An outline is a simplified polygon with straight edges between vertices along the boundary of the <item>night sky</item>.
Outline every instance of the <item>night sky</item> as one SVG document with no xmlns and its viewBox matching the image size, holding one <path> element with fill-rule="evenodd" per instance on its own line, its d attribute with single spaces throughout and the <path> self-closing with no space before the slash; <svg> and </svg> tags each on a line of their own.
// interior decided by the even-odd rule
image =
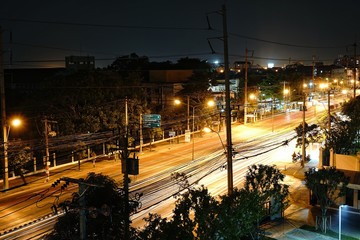
<svg viewBox="0 0 360 240">
<path fill-rule="evenodd" d="M 199 58 L 203 60 L 223 62 L 222 15 L 218 13 L 226 3 L 230 64 L 237 60 L 244 60 L 246 47 L 250 56 L 253 51 L 253 63 L 265 66 L 271 61 L 277 66 L 283 66 L 289 62 L 300 61 L 310 66 L 314 55 L 315 60 L 330 64 L 340 55 L 354 55 L 354 43 L 360 38 L 359 23 L 360 1 L 354 0 L 331 1 L 327 0 L 305 0 L 301 1 L 285 0 L 230 0 L 226 1 L 206 0 L 122 0 L 61 0 L 56 1 L 36 0 L 2 0 L 0 10 L 0 25 L 3 30 L 4 60 L 6 68 L 45 67 L 63 67 L 65 56 L 74 55 L 86 55 L 95 56 L 97 68 L 109 65 L 116 57 L 134 53 L 140 56 L 147 56 L 152 61 L 170 61 L 175 62 L 181 57 Z M 215 54 L 212 54 L 208 42 L 209 38 Z M 207 16 L 213 30 L 208 30 Z M 10 66 L 10 52 L 12 50 L 12 65 Z M 12 44 L 10 40 L 10 30 L 12 34 Z"/>
</svg>

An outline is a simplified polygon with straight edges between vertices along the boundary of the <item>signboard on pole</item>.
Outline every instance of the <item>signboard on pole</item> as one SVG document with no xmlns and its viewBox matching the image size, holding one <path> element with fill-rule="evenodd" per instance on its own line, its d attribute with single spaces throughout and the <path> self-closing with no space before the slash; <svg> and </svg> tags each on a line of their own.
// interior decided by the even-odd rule
<svg viewBox="0 0 360 240">
<path fill-rule="evenodd" d="M 190 142 L 191 138 L 191 135 L 190 130 L 185 130 L 185 142 Z"/>
<path fill-rule="evenodd" d="M 157 114 L 144 114 L 143 117 L 143 127 L 146 128 L 157 128 L 161 126 L 161 115 Z"/>
</svg>

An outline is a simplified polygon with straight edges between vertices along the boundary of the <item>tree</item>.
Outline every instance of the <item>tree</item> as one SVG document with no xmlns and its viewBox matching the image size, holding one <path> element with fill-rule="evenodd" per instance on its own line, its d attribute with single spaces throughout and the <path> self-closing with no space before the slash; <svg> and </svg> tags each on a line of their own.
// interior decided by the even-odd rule
<svg viewBox="0 0 360 240">
<path fill-rule="evenodd" d="M 66 209 L 65 215 L 59 217 L 52 233 L 48 235 L 46 239 L 52 240 L 63 239 L 79 239 L 80 227 L 79 221 L 80 215 L 80 207 L 79 202 L 80 198 L 84 198 L 86 203 L 87 212 L 86 219 L 87 239 L 124 239 L 124 229 L 126 216 L 124 207 L 126 199 L 124 197 L 123 191 L 117 187 L 115 180 L 107 176 L 101 174 L 89 173 L 86 179 L 82 180 L 83 184 L 88 184 L 86 190 L 81 197 L 76 192 L 71 201 L 65 201 L 55 208 L 62 207 Z M 131 202 L 129 212 L 134 213 L 140 203 L 136 200 Z M 130 229 L 131 239 L 135 239 L 136 230 L 132 228 Z"/>
<path fill-rule="evenodd" d="M 260 204 L 253 204 L 258 202 L 260 197 L 257 192 L 249 192 L 244 189 L 234 189 L 232 196 L 225 195 L 220 196 L 218 200 L 211 196 L 205 186 L 199 188 L 189 189 L 178 197 L 175 207 L 173 211 L 173 216 L 169 219 L 163 218 L 156 214 L 151 214 L 145 219 L 146 223 L 145 227 L 139 234 L 140 239 L 150 239 L 154 240 L 171 239 L 187 239 L 191 240 L 196 239 L 226 239 L 230 240 L 235 239 L 250 239 L 256 235 L 257 229 L 257 220 L 261 218 L 264 214 L 264 206 Z"/>
<path fill-rule="evenodd" d="M 139 87 L 142 77 L 136 72 L 128 73 L 125 75 L 114 72 L 108 72 L 104 70 L 98 70 L 90 72 L 83 72 L 67 73 L 57 75 L 46 83 L 47 85 L 36 95 L 38 98 L 38 103 L 45 105 L 42 109 L 46 109 L 44 114 L 58 121 L 60 135 L 67 135 L 79 133 L 98 132 L 114 129 L 123 124 L 125 109 L 125 98 L 128 98 L 128 112 L 129 122 L 138 122 L 139 114 L 145 112 L 147 108 L 146 99 L 147 95 L 145 90 Z M 42 99 L 47 99 L 46 103 Z"/>
<path fill-rule="evenodd" d="M 162 239 L 187 239 L 191 240 L 196 239 L 211 239 L 214 235 L 214 221 L 217 212 L 216 210 L 218 203 L 209 193 L 207 189 L 203 186 L 199 188 L 189 188 L 182 194 L 178 195 L 171 219 L 161 218 L 161 216 L 154 214 L 150 214 L 148 218 L 145 218 L 146 224 L 144 229 L 139 233 L 140 239 L 153 239 L 151 240 Z M 183 186 L 187 186 L 186 182 Z"/>
<path fill-rule="evenodd" d="M 259 219 L 265 216 L 265 208 L 261 203 L 262 201 L 258 191 L 249 191 L 246 189 L 239 189 L 235 188 L 231 196 L 227 195 L 221 196 L 221 201 L 218 208 L 216 217 L 212 228 L 216 231 L 212 238 L 202 238 L 205 239 L 225 239 L 229 240 L 236 239 L 257 239 L 259 231 L 258 226 Z"/>
<path fill-rule="evenodd" d="M 271 73 L 267 73 L 266 77 L 260 81 L 257 85 L 265 98 L 273 98 L 271 99 L 278 98 L 282 98 L 283 94 L 282 91 L 283 87 L 281 85 L 279 77 L 276 75 Z"/>
<path fill-rule="evenodd" d="M 309 125 L 309 124 L 305 122 L 305 132 L 304 145 L 305 149 L 309 146 L 310 143 L 314 143 L 319 142 L 323 140 L 323 136 L 322 132 L 320 128 L 317 124 L 313 124 Z M 297 136 L 296 147 L 301 147 L 303 144 L 303 140 L 302 136 L 303 132 L 303 125 L 301 122 L 295 129 L 296 134 Z M 293 155 L 293 159 L 294 161 L 294 156 L 296 156 L 295 152 Z M 308 160 L 308 156 L 306 156 L 306 160 L 307 158 Z M 306 155 L 306 151 L 305 150 L 305 155 Z"/>
<path fill-rule="evenodd" d="M 269 201 L 272 196 L 279 204 L 274 204 L 274 212 L 278 211 L 283 208 L 288 191 L 287 185 L 281 184 L 284 176 L 274 167 L 262 165 L 258 166 L 254 165 L 249 170 L 247 180 L 247 187 L 240 189 L 234 189 L 233 194 L 229 195 L 224 195 L 214 198 L 204 186 L 197 188 L 193 188 L 189 183 L 185 174 L 174 174 L 173 178 L 180 185 L 179 192 L 183 193 L 178 195 L 171 219 L 163 218 L 156 214 L 151 214 L 145 219 L 146 224 L 143 230 L 139 233 L 140 239 L 187 239 L 191 240 L 196 239 L 255 239 L 258 234 L 258 224 L 266 215 L 265 203 Z"/>
<path fill-rule="evenodd" d="M 359 129 L 360 127 L 360 96 L 355 97 L 357 98 L 352 98 L 348 101 L 343 104 L 342 111 L 343 114 L 348 116 L 350 118 L 354 125 L 358 126 Z"/>
<path fill-rule="evenodd" d="M 260 198 L 258 204 L 264 205 L 268 202 L 272 202 L 270 212 L 271 216 L 272 215 L 284 210 L 288 202 L 286 200 L 289 193 L 288 185 L 282 183 L 284 179 L 285 175 L 280 172 L 275 166 L 264 165 L 260 164 L 261 165 L 253 165 L 249 166 L 244 187 L 247 191 L 252 192 L 258 192 Z"/>
<path fill-rule="evenodd" d="M 25 167 L 31 160 L 32 155 L 30 149 L 31 151 L 30 147 L 24 147 L 15 154 L 13 161 L 10 162 L 10 167 L 12 167 L 14 169 L 15 173 L 20 175 L 22 179 L 24 184 L 27 184 L 25 176 Z"/>
<path fill-rule="evenodd" d="M 325 133 L 325 146 L 329 149 L 333 149 L 335 153 L 340 154 L 355 154 L 357 149 L 356 148 L 356 133 L 358 127 L 352 124 L 351 122 L 336 115 L 331 115 L 331 129 L 330 134 L 328 131 L 324 131 Z"/>
<path fill-rule="evenodd" d="M 311 192 L 316 198 L 320 206 L 322 215 L 321 213 L 320 221 L 318 221 L 319 226 L 322 231 L 326 232 L 327 226 L 327 211 L 330 206 L 335 203 L 335 201 L 346 194 L 346 188 L 349 182 L 349 178 L 345 176 L 344 172 L 340 171 L 333 167 L 328 168 L 324 168 L 319 170 L 311 169 L 305 173 L 305 185 Z"/>
<path fill-rule="evenodd" d="M 360 95 L 356 97 L 351 99 L 343 105 L 342 109 L 342 113 L 350 118 L 349 129 L 351 129 L 350 133 L 354 141 L 353 143 L 355 147 L 359 148 L 360 146 Z"/>
<path fill-rule="evenodd" d="M 148 57 L 144 56 L 140 57 L 135 53 L 130 53 L 132 54 L 122 56 L 117 58 L 108 68 L 110 70 L 118 72 L 122 79 L 125 79 L 132 80 L 131 75 L 132 74 L 137 74 L 140 80 L 141 79 L 145 78 L 146 76 L 145 72 L 148 70 L 149 66 L 149 61 Z"/>
</svg>

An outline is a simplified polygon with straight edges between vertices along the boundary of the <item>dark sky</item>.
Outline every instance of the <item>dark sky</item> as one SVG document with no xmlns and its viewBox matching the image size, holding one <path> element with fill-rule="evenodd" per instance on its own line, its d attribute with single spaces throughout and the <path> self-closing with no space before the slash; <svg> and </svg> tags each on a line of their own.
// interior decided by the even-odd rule
<svg viewBox="0 0 360 240">
<path fill-rule="evenodd" d="M 75 55 L 95 55 L 97 67 L 102 67 L 111 63 L 116 57 L 134 53 L 140 56 L 148 56 L 151 61 L 170 61 L 175 62 L 182 57 L 198 58 L 211 61 L 218 60 L 223 63 L 222 15 L 218 13 L 226 3 L 230 63 L 245 59 L 245 49 L 253 51 L 253 62 L 264 66 L 269 62 L 273 62 L 277 66 L 283 66 L 289 62 L 300 61 L 307 65 L 311 65 L 312 58 L 329 64 L 339 55 L 354 55 L 353 44 L 359 36 L 359 21 L 360 1 L 354 0 L 331 1 L 327 0 L 305 0 L 301 1 L 289 0 L 217 0 L 102 0 L 59 0 L 55 1 L 41 0 L 2 0 L 0 10 L 0 25 L 3 29 L 4 61 L 9 68 L 11 48 L 13 55 L 12 67 L 38 67 L 63 66 L 64 56 Z M 208 37 L 216 53 L 212 54 L 207 41 Z M 213 30 L 208 30 L 207 15 Z M 10 44 L 10 29 L 12 33 L 12 44 Z"/>
</svg>

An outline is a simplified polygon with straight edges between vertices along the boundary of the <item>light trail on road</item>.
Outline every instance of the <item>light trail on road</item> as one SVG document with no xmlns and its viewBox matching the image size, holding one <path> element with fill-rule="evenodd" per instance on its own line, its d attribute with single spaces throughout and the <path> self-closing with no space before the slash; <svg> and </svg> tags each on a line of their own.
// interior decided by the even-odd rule
<svg viewBox="0 0 360 240">
<path fill-rule="evenodd" d="M 253 164 L 270 164 L 274 161 L 271 152 L 283 147 L 287 148 L 286 143 L 291 141 L 294 137 L 294 133 L 274 133 L 251 140 L 247 142 L 243 142 L 235 146 L 238 151 L 245 152 L 238 158 L 234 158 L 234 186 L 241 187 L 245 176 L 249 166 Z M 213 195 L 217 195 L 226 194 L 227 175 L 226 171 L 220 171 L 226 167 L 226 157 L 222 149 L 205 157 L 200 158 L 190 162 L 180 167 L 174 168 L 172 170 L 183 173 L 185 173 L 191 186 L 198 186 L 202 185 L 206 186 Z M 140 227 L 144 224 L 143 219 L 150 213 L 156 213 L 153 209 L 160 209 L 166 216 L 170 216 L 174 205 L 176 195 L 183 190 L 176 186 L 174 181 L 171 181 L 170 176 L 165 174 L 162 179 L 151 178 L 146 187 L 152 190 L 152 194 L 145 194 L 141 200 L 142 204 L 142 208 L 137 213 L 132 216 L 133 226 Z M 132 191 L 145 190 L 144 188 L 137 188 L 134 185 Z"/>
<path fill-rule="evenodd" d="M 131 177 L 130 192 L 132 197 L 137 193 L 143 193 L 143 197 L 140 200 L 142 205 L 138 212 L 132 216 L 133 224 L 134 227 L 143 227 L 143 218 L 151 212 L 160 214 L 164 217 L 171 215 L 175 200 L 174 196 L 181 192 L 180 186 L 171 180 L 171 174 L 176 172 L 181 173 L 185 173 L 188 177 L 189 183 L 193 186 L 205 185 L 213 195 L 217 195 L 224 194 L 227 188 L 226 171 L 222 171 L 226 168 L 226 157 L 222 146 L 217 136 L 211 133 L 195 138 L 195 144 L 192 149 L 190 144 L 170 144 L 166 147 L 156 148 L 142 156 L 140 161 L 141 167 L 140 175 Z M 269 127 L 265 128 L 264 125 L 269 126 L 272 122 L 265 119 L 261 126 L 253 124 L 248 127 L 241 125 L 233 128 L 234 135 L 233 146 L 238 153 L 234 159 L 234 186 L 241 187 L 247 170 L 249 165 L 254 164 L 271 164 L 273 158 L 270 153 L 285 144 L 286 139 L 291 140 L 294 135 L 293 129 L 297 124 L 293 122 L 285 124 L 279 125 L 275 132 L 269 132 Z M 59 170 L 54 173 L 54 178 L 69 175 L 75 178 L 84 177 L 87 173 L 92 171 L 96 172 L 103 173 L 113 178 L 120 184 L 122 183 L 122 176 L 121 172 L 120 161 L 104 161 L 98 164 L 96 168 L 92 168 L 84 164 L 82 167 L 83 171 L 78 171 L 76 165 L 66 170 Z M 14 212 L 34 214 L 34 202 L 28 203 L 27 207 L 30 210 L 13 210 L 16 205 L 16 200 L 11 207 Z M 48 204 L 47 210 L 43 209 L 43 215 L 51 213 L 50 204 L 53 204 L 54 198 L 45 197 L 43 204 Z M 72 191 L 77 191 L 77 186 L 73 186 L 67 197 L 69 198 Z M 191 152 L 194 151 L 196 159 L 190 160 Z M 38 184 L 39 190 L 44 187 L 43 184 Z M 15 216 L 14 219 L 26 219 L 26 218 Z M 218 137 L 224 137 L 222 132 Z"/>
</svg>

